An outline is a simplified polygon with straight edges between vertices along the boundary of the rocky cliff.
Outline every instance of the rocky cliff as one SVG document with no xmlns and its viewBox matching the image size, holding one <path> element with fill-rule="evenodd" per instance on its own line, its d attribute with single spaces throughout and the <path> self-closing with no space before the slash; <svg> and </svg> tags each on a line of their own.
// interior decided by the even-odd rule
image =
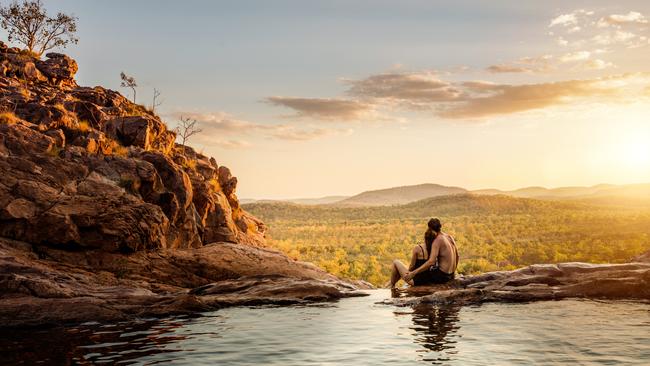
<svg viewBox="0 0 650 366">
<path fill-rule="evenodd" d="M 175 143 L 176 136 L 159 117 L 142 106 L 132 103 L 118 92 L 99 87 L 79 87 L 73 78 L 78 68 L 76 61 L 62 54 L 49 53 L 44 60 L 0 42 L 0 325 L 101 318 L 212 308 L 221 304 L 274 301 L 286 302 L 347 296 L 354 288 L 313 266 L 289 260 L 281 254 L 258 248 L 264 244 L 265 225 L 241 208 L 235 192 L 238 181 L 227 167 L 219 165 L 216 160 Z M 240 284 L 215 282 L 243 279 Z"/>
<path fill-rule="evenodd" d="M 63 54 L 49 53 L 44 61 L 33 57 L 28 53 L 0 44 L 0 162 L 3 173 L 0 177 L 0 218 L 1 236 L 36 244 L 71 249 L 96 249 L 127 253 L 145 249 L 168 248 L 197 248 L 208 243 L 220 241 L 261 245 L 263 241 L 265 227 L 261 222 L 241 209 L 235 193 L 237 180 L 226 166 L 219 166 L 215 160 L 175 143 L 176 136 L 157 115 L 130 101 L 117 92 L 100 87 L 80 87 L 75 83 L 76 62 Z"/>
</svg>

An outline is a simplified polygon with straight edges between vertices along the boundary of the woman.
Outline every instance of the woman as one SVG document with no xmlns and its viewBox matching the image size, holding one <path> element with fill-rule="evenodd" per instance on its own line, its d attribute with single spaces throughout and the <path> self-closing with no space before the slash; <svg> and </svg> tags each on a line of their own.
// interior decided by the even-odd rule
<svg viewBox="0 0 650 366">
<path fill-rule="evenodd" d="M 433 242 L 436 238 L 436 234 L 433 230 L 429 229 L 424 233 L 424 245 L 419 244 L 414 247 L 412 251 L 412 255 L 410 264 L 408 268 L 400 261 L 396 259 L 393 263 L 393 267 L 390 284 L 390 288 L 394 288 L 397 282 L 405 277 L 409 272 L 414 270 L 426 263 L 429 258 Z M 412 286 L 424 285 L 432 282 L 429 275 L 429 271 L 425 271 L 414 276 L 412 280 L 405 279 L 405 282 Z"/>
</svg>

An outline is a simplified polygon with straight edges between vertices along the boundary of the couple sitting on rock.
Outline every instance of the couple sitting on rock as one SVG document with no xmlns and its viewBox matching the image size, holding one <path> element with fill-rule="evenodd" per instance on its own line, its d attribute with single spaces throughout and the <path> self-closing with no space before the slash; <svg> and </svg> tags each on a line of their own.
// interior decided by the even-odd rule
<svg viewBox="0 0 650 366">
<path fill-rule="evenodd" d="M 436 218 L 431 218 L 428 223 L 428 228 L 424 235 L 424 244 L 419 244 L 414 247 L 412 251 L 412 255 L 410 264 L 408 268 L 399 260 L 395 260 L 393 264 L 390 287 L 394 288 L 397 282 L 402 279 L 410 285 L 415 286 L 446 283 L 454 279 L 454 274 L 458 264 L 458 254 L 455 242 L 452 236 L 441 231 L 442 226 L 440 220 Z"/>
</svg>

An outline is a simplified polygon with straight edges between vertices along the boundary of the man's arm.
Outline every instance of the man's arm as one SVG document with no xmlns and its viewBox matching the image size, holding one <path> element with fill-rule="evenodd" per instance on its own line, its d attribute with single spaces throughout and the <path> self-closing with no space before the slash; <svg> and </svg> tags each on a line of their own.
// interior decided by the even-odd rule
<svg viewBox="0 0 650 366">
<path fill-rule="evenodd" d="M 410 272 L 411 277 L 429 269 L 431 266 L 435 265 L 438 255 L 440 246 L 440 242 L 437 237 L 433 243 L 431 249 L 428 260 L 418 268 Z"/>
</svg>

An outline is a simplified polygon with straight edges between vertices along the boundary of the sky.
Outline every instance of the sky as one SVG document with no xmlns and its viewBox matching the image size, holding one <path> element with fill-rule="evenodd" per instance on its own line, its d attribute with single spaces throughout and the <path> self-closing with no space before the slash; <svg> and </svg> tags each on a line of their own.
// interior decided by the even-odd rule
<svg viewBox="0 0 650 366">
<path fill-rule="evenodd" d="M 129 90 L 120 87 L 119 75 L 122 70 L 138 81 L 137 103 L 150 104 L 154 87 L 161 92 L 162 105 L 156 110 L 172 128 L 181 116 L 196 119 L 203 130 L 188 143 L 228 167 L 239 180 L 238 197 L 273 199 L 355 194 L 365 190 L 424 183 L 460 186 L 468 189 L 639 183 L 650 182 L 650 2 L 646 1 L 312 1 L 134 1 L 43 0 L 48 11 L 71 13 L 78 17 L 78 43 L 63 51 L 79 61 L 78 84 L 92 86 L 101 85 L 131 96 Z"/>
</svg>

